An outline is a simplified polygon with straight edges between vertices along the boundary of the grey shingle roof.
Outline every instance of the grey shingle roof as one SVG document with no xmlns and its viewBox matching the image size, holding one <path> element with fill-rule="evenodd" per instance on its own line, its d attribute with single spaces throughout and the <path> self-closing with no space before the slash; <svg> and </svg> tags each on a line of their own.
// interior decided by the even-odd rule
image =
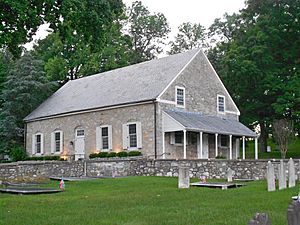
<svg viewBox="0 0 300 225">
<path fill-rule="evenodd" d="M 149 61 L 110 71 L 70 81 L 56 92 L 23 120 L 27 121 L 57 115 L 85 110 L 105 107 L 122 104 L 152 100 L 156 98 L 172 80 L 183 68 L 200 50 L 196 49 L 187 52 Z"/>
<path fill-rule="evenodd" d="M 210 133 L 214 133 L 239 136 L 256 137 L 256 133 L 252 131 L 244 125 L 238 121 L 230 119 L 227 119 L 215 116 L 202 115 L 201 113 L 189 112 L 170 110 L 164 111 L 170 116 L 177 121 L 182 125 L 188 130 L 200 131 Z"/>
</svg>

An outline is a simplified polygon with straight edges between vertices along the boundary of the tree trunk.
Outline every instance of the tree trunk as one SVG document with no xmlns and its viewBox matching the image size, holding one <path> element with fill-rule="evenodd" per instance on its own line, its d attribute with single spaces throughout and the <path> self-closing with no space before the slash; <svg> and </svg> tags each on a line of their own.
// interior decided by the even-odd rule
<svg viewBox="0 0 300 225">
<path fill-rule="evenodd" d="M 259 146 L 260 152 L 267 152 L 267 140 L 268 134 L 265 121 L 261 121 L 259 122 L 261 133 L 259 139 Z"/>
</svg>

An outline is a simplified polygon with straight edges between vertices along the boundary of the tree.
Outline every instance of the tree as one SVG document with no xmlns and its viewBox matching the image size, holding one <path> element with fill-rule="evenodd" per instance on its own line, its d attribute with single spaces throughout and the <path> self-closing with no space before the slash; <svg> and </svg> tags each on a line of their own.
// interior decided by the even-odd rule
<svg viewBox="0 0 300 225">
<path fill-rule="evenodd" d="M 221 24 L 219 30 L 221 31 L 225 26 L 225 33 L 231 35 L 215 47 L 218 49 L 214 52 L 214 59 L 218 60 L 219 67 L 217 69 L 223 80 L 233 97 L 240 107 L 243 120 L 250 124 L 256 123 L 260 125 L 261 132 L 260 141 L 260 147 L 261 151 L 266 151 L 266 141 L 272 121 L 279 118 L 289 118 L 295 120 L 299 119 L 300 100 L 299 96 L 300 76 L 299 69 L 300 63 L 298 54 L 300 50 L 299 42 L 300 38 L 298 34 L 300 30 L 298 22 L 300 19 L 299 11 L 300 7 L 300 1 L 295 1 L 291 2 L 287 0 L 273 1 L 267 1 L 249 0 L 245 9 L 233 20 Z"/>
<path fill-rule="evenodd" d="M 131 63 L 137 63 L 155 58 L 157 55 L 163 51 L 162 47 L 160 45 L 164 43 L 170 30 L 166 17 L 161 13 L 157 13 L 151 14 L 146 7 L 142 5 L 141 1 L 132 2 L 132 6 L 127 10 L 128 20 L 128 27 L 127 31 L 132 40 L 132 47 L 133 53 L 131 57 L 132 59 Z"/>
<path fill-rule="evenodd" d="M 21 145 L 23 143 L 24 131 L 24 123 L 23 118 L 29 114 L 34 109 L 54 91 L 55 85 L 47 80 L 43 71 L 43 61 L 34 58 L 30 52 L 26 52 L 22 57 L 10 66 L 8 73 L 7 79 L 2 90 L 1 99 L 3 99 L 3 106 L 0 115 L 0 124 L 1 150 L 8 150 L 17 145 Z"/>
<path fill-rule="evenodd" d="M 175 40 L 170 42 L 170 44 L 171 50 L 167 53 L 171 54 L 174 54 L 182 52 L 196 48 L 207 48 L 208 46 L 205 27 L 200 24 L 193 24 L 189 22 L 181 24 L 178 28 L 180 32 L 176 35 Z"/>
<path fill-rule="evenodd" d="M 10 52 L 16 57 L 20 56 L 22 51 L 21 45 L 31 41 L 33 36 L 36 32 L 39 26 L 45 22 L 44 17 L 45 13 L 51 12 L 54 7 L 56 0 L 48 0 L 44 1 L 40 0 L 32 1 L 24 1 L 4 0 L 0 2 L 0 7 L 1 11 L 0 16 L 0 48 L 4 48 L 7 47 Z"/>
<path fill-rule="evenodd" d="M 0 3 L 1 12 L 0 15 L 1 22 L 0 27 L 1 32 L 0 41 L 0 48 L 6 47 L 17 57 L 21 55 L 22 49 L 22 45 L 32 40 L 32 37 L 36 32 L 39 26 L 46 23 L 50 23 L 50 27 L 55 32 L 59 32 L 62 38 L 69 38 L 69 34 L 73 35 L 77 34 L 84 42 L 96 43 L 100 45 L 103 44 L 103 35 L 107 29 L 117 16 L 123 12 L 123 4 L 121 0 L 113 0 L 99 1 L 87 0 L 83 1 L 79 0 L 47 0 L 23 1 L 5 0 Z"/>
<path fill-rule="evenodd" d="M 275 120 L 273 123 L 273 130 L 274 138 L 279 147 L 281 154 L 281 156 L 284 160 L 288 150 L 288 146 L 292 139 L 293 140 L 294 139 L 293 122 L 288 120 L 289 119 L 278 119 L 280 120 Z"/>
<path fill-rule="evenodd" d="M 62 6 L 61 13 L 65 19 L 55 24 L 55 30 L 43 40 L 38 41 L 34 49 L 37 56 L 42 58 L 45 62 L 45 68 L 47 76 L 50 80 L 57 81 L 63 84 L 67 81 L 81 77 L 126 65 L 128 65 L 129 58 L 127 53 L 131 46 L 129 38 L 121 33 L 122 23 L 124 19 L 123 10 L 123 4 L 113 4 L 121 1 L 112 1 L 91 2 L 89 1 L 74 1 Z M 66 7 L 72 8 L 76 11 L 72 12 Z"/>
</svg>

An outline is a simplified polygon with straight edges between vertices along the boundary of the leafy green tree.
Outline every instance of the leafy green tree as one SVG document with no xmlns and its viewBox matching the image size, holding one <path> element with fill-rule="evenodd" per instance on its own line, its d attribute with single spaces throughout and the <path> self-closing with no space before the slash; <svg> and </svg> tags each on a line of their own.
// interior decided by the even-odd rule
<svg viewBox="0 0 300 225">
<path fill-rule="evenodd" d="M 55 85 L 46 79 L 43 69 L 44 64 L 43 61 L 34 58 L 30 52 L 26 52 L 22 57 L 10 66 L 6 82 L 4 83 L 4 87 L 0 96 L 3 101 L 3 105 L 0 114 L 0 131 L 2 150 L 8 150 L 14 146 L 18 145 L 22 145 L 24 134 L 24 123 L 23 118 L 29 114 L 34 109 L 54 91 Z"/>
<path fill-rule="evenodd" d="M 229 17 L 227 22 L 220 23 L 211 30 L 225 32 L 224 36 L 229 36 L 226 40 L 218 43 L 210 56 L 219 64 L 218 71 L 235 100 L 240 107 L 242 114 L 242 120 L 247 121 L 248 124 L 255 123 L 259 124 L 261 129 L 260 146 L 261 151 L 266 151 L 266 142 L 267 136 L 270 131 L 270 125 L 274 119 L 287 118 L 299 121 L 299 105 L 300 95 L 299 91 L 300 81 L 299 67 L 300 37 L 298 34 L 300 30 L 299 22 L 300 18 L 299 12 L 300 6 L 300 1 L 297 0 L 292 2 L 287 0 L 273 1 L 267 1 L 249 0 L 245 9 L 241 11 L 240 15 L 233 17 Z"/>
<path fill-rule="evenodd" d="M 168 53 L 170 54 L 174 54 L 182 52 L 196 48 L 207 48 L 208 46 L 207 40 L 206 31 L 205 27 L 200 24 L 201 23 L 195 24 L 197 23 L 193 24 L 189 22 L 182 24 L 178 27 L 179 31 L 177 35 L 175 36 L 175 40 L 170 42 L 170 45 L 171 49 Z"/>
<path fill-rule="evenodd" d="M 119 1 L 79 1 L 67 1 L 61 7 L 61 13 L 64 20 L 60 20 L 55 26 L 54 32 L 47 36 L 44 40 L 40 40 L 34 48 L 36 55 L 45 61 L 45 69 L 47 77 L 51 80 L 58 81 L 63 84 L 67 81 L 81 77 L 126 65 L 128 65 L 129 58 L 127 53 L 130 48 L 130 39 L 121 33 L 122 23 L 124 19 L 123 10 L 123 4 Z M 75 9 L 71 12 L 69 8 Z"/>
<path fill-rule="evenodd" d="M 141 1 L 132 2 L 132 6 L 127 10 L 128 18 L 128 27 L 127 31 L 132 40 L 132 47 L 133 53 L 131 57 L 132 63 L 136 63 L 155 58 L 157 55 L 163 51 L 161 44 L 164 44 L 170 30 L 166 17 L 161 13 L 157 13 L 151 14 L 147 8 L 143 5 L 142 5 Z"/>
<path fill-rule="evenodd" d="M 22 49 L 21 45 L 31 41 L 33 36 L 36 32 L 38 28 L 41 24 L 45 23 L 44 17 L 45 13 L 51 12 L 56 1 L 54 0 L 48 0 L 44 1 L 40 0 L 30 1 L 19 0 L 21 1 L 9 0 L 2 0 L 0 3 L 0 48 L 5 48 L 6 46 L 12 54 L 17 57 L 21 55 Z"/>
</svg>

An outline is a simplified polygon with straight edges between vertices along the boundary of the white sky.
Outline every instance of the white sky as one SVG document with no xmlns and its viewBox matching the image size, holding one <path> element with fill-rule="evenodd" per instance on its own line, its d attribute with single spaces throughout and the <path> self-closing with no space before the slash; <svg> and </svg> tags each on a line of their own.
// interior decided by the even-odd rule
<svg viewBox="0 0 300 225">
<path fill-rule="evenodd" d="M 157 12 L 163 13 L 167 19 L 170 27 L 171 27 L 171 32 L 168 36 L 172 39 L 176 35 L 177 31 L 177 27 L 184 22 L 199 23 L 207 28 L 213 23 L 214 19 L 222 17 L 225 12 L 232 14 L 233 12 L 237 12 L 244 7 L 244 0 L 141 0 L 143 4 L 147 7 L 151 13 Z M 34 40 L 39 39 L 44 39 L 47 35 L 46 28 L 47 30 L 47 25 L 42 25 L 39 29 L 34 37 L 33 36 Z M 131 6 L 132 2 L 137 0 L 122 0 L 127 6 Z M 25 44 L 26 49 L 31 49 L 33 44 L 32 42 Z"/>
<path fill-rule="evenodd" d="M 224 13 L 233 14 L 231 13 L 237 12 L 244 7 L 244 0 L 141 0 L 143 4 L 147 7 L 151 13 L 155 12 L 159 12 L 164 14 L 168 21 L 171 28 L 171 32 L 170 37 L 175 36 L 177 32 L 177 27 L 184 22 L 199 23 L 207 28 L 213 23 L 214 19 L 222 17 Z M 128 7 L 136 0 L 122 0 Z"/>
</svg>

